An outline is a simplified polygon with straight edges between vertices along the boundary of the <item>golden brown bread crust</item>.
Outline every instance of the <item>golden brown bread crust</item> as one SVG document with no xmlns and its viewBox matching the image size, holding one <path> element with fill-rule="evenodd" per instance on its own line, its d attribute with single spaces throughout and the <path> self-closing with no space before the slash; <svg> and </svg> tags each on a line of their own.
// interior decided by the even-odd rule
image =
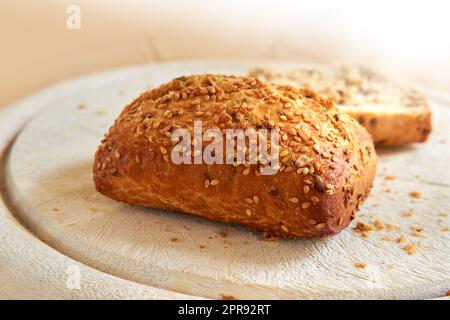
<svg viewBox="0 0 450 320">
<path fill-rule="evenodd" d="M 339 107 L 342 111 L 348 114 L 358 121 L 363 126 L 364 126 L 374 139 L 374 143 L 378 146 L 389 146 L 402 145 L 417 142 L 426 142 L 432 129 L 431 112 L 430 108 L 421 108 L 420 112 L 375 113 L 362 110 L 355 110 L 355 108 L 345 108 Z"/>
<path fill-rule="evenodd" d="M 369 193 L 374 177 L 377 159 L 372 141 L 366 130 L 350 117 L 338 111 L 332 103 L 319 97 L 307 89 L 300 89 L 285 85 L 269 85 L 253 78 L 215 75 L 195 75 L 178 78 L 153 90 L 146 92 L 125 108 L 105 137 L 95 156 L 93 172 L 96 189 L 103 194 L 117 200 L 136 205 L 159 208 L 190 213 L 214 220 L 238 223 L 263 231 L 275 236 L 289 236 L 309 238 L 335 234 L 348 225 L 359 205 Z M 276 175 L 259 175 L 258 165 L 202 164 L 185 164 L 175 165 L 170 158 L 171 143 L 170 132 L 176 128 L 187 128 L 193 132 L 193 120 L 203 120 L 203 130 L 217 127 L 222 130 L 240 128 L 273 128 L 279 131 L 281 136 L 280 169 Z"/>
<path fill-rule="evenodd" d="M 264 81 L 290 84 L 302 87 L 307 87 L 335 103 L 339 109 L 355 118 L 360 124 L 364 126 L 371 135 L 376 145 L 401 145 L 416 142 L 422 142 L 426 141 L 432 129 L 431 110 L 425 97 L 417 91 L 364 67 L 341 65 L 335 66 L 322 66 L 294 69 L 280 72 L 262 68 L 254 68 L 249 71 L 249 75 L 260 79 Z"/>
</svg>

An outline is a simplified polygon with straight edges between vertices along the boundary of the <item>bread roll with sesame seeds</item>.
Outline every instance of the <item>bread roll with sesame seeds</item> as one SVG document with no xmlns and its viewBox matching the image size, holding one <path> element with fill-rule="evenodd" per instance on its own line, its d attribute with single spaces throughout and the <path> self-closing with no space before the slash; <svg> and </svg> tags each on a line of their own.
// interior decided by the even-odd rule
<svg viewBox="0 0 450 320">
<path fill-rule="evenodd" d="M 143 94 L 125 108 L 107 134 L 96 152 L 93 168 L 95 186 L 99 192 L 113 199 L 134 205 L 185 212 L 215 220 L 241 224 L 267 233 L 272 236 L 289 236 L 303 238 L 312 238 L 336 234 L 348 225 L 360 205 L 369 193 L 375 174 L 377 158 L 371 138 L 365 129 L 354 120 L 334 107 L 333 103 L 318 96 L 309 90 L 296 88 L 288 85 L 267 84 L 254 78 L 217 75 L 194 75 L 175 79 Z M 260 175 L 260 164 L 175 164 L 170 157 L 174 145 L 171 136 L 175 129 L 184 128 L 193 133 L 195 120 L 202 120 L 203 130 L 218 128 L 222 134 L 228 129 L 273 129 L 280 134 L 280 164 L 278 172 L 272 175 Z"/>
</svg>

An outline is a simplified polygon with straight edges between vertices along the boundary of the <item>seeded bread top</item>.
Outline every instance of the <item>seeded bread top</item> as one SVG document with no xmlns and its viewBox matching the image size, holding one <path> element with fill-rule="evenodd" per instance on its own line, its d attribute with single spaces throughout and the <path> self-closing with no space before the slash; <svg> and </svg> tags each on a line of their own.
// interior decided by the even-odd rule
<svg viewBox="0 0 450 320">
<path fill-rule="evenodd" d="M 146 92 L 125 108 L 116 125 L 112 128 L 108 135 L 125 137 L 130 143 L 144 141 L 140 138 L 145 135 L 148 146 L 144 146 L 169 161 L 170 148 L 174 143 L 171 139 L 171 132 L 178 128 L 186 128 L 193 134 L 194 120 L 201 120 L 204 130 L 209 128 L 230 129 L 276 129 L 280 135 L 280 151 L 281 170 L 291 171 L 304 168 L 307 164 L 319 169 L 323 160 L 329 163 L 330 168 L 335 168 L 338 157 L 350 158 L 354 144 L 350 128 L 359 126 L 354 120 L 336 109 L 330 101 L 321 98 L 309 90 L 297 88 L 287 85 L 266 84 L 254 78 L 216 75 L 196 75 L 178 78 L 153 90 Z M 152 150 L 152 146 L 158 145 L 160 150 Z"/>
<path fill-rule="evenodd" d="M 269 82 L 284 83 L 308 88 L 338 104 L 340 107 L 349 108 L 371 106 L 375 105 L 379 108 L 387 107 L 386 112 L 396 112 L 391 107 L 405 108 L 412 109 L 416 107 L 419 108 L 427 105 L 425 97 L 416 90 L 409 88 L 390 79 L 367 68 L 356 66 L 339 65 L 335 66 L 293 69 L 285 71 L 276 71 L 260 68 L 254 68 L 249 71 L 249 75 Z"/>
</svg>

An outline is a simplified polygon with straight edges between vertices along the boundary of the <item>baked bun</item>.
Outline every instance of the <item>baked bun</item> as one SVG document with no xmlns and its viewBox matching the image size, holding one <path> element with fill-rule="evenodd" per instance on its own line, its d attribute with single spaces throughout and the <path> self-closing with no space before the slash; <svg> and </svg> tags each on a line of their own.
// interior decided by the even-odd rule
<svg viewBox="0 0 450 320">
<path fill-rule="evenodd" d="M 96 190 L 113 199 L 134 205 L 185 212 L 215 220 L 240 224 L 263 231 L 272 236 L 287 236 L 310 238 L 336 234 L 348 225 L 359 206 L 367 196 L 373 182 L 377 159 L 372 140 L 367 131 L 354 120 L 334 107 L 333 103 L 318 96 L 311 91 L 286 85 L 267 84 L 254 78 L 206 74 L 181 77 L 143 94 L 125 108 L 106 135 L 96 153 L 93 168 Z M 276 174 L 261 174 L 262 160 L 255 164 L 216 164 L 173 163 L 172 152 L 177 142 L 172 140 L 175 129 L 185 129 L 194 136 L 194 123 L 201 120 L 203 132 L 216 127 L 222 135 L 228 129 L 266 129 L 279 134 L 279 149 L 269 143 L 269 149 L 279 150 L 279 166 L 273 166 Z M 201 141 L 201 151 L 211 142 Z M 196 156 L 194 150 L 188 158 L 192 159 Z M 192 142 L 193 148 L 200 144 Z"/>
</svg>

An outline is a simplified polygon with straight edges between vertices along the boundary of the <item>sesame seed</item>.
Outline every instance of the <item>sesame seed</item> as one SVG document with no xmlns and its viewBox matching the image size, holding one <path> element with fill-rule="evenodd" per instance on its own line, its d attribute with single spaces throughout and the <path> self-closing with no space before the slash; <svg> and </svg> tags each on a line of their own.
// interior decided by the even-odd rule
<svg viewBox="0 0 450 320">
<path fill-rule="evenodd" d="M 160 152 L 164 155 L 166 155 L 168 153 L 166 148 L 162 146 L 160 148 Z"/>
<path fill-rule="evenodd" d="M 305 209 L 310 207 L 311 205 L 311 203 L 309 202 L 304 202 L 304 204 L 303 202 L 301 206 L 303 210 L 304 209 Z"/>
<path fill-rule="evenodd" d="M 314 225 L 317 223 L 316 220 L 312 219 L 310 219 L 306 222 L 309 224 Z"/>
<path fill-rule="evenodd" d="M 421 198 L 422 194 L 420 192 L 416 191 L 413 191 L 408 194 L 413 198 L 416 198 L 417 199 Z"/>
<path fill-rule="evenodd" d="M 212 181 L 211 179 L 210 185 L 214 186 L 219 184 L 219 181 L 217 179 L 213 179 Z"/>
<path fill-rule="evenodd" d="M 367 267 L 367 264 L 363 262 L 355 262 L 355 264 L 354 264 L 356 268 L 361 269 L 363 269 Z"/>
<path fill-rule="evenodd" d="M 293 203 L 298 203 L 299 201 L 300 200 L 296 197 L 293 197 L 289 198 L 289 201 Z"/>
<path fill-rule="evenodd" d="M 289 151 L 287 150 L 282 150 L 284 151 L 280 152 L 280 157 L 284 157 L 288 155 L 289 153 Z"/>
<path fill-rule="evenodd" d="M 247 203 L 253 204 L 254 203 L 253 199 L 246 197 L 245 200 Z"/>
<path fill-rule="evenodd" d="M 166 110 L 163 115 L 164 115 L 164 117 L 168 118 L 172 118 L 173 114 L 171 110 Z"/>
<path fill-rule="evenodd" d="M 303 190 L 304 194 L 308 194 L 310 189 L 311 188 L 307 185 L 305 185 L 304 187 L 303 185 Z"/>
<path fill-rule="evenodd" d="M 157 121 L 153 123 L 152 127 L 153 129 L 157 129 L 160 125 L 160 122 Z"/>
<path fill-rule="evenodd" d="M 251 216 L 252 214 L 251 210 L 250 209 L 246 209 L 246 214 L 247 216 Z"/>
<path fill-rule="evenodd" d="M 208 188 L 210 184 L 210 182 L 207 178 L 204 182 L 205 189 L 206 188 Z"/>
<path fill-rule="evenodd" d="M 295 161 L 295 165 L 298 167 L 303 167 L 310 163 L 312 160 L 312 159 L 305 155 L 302 155 Z"/>
<path fill-rule="evenodd" d="M 320 145 L 318 144 L 315 144 L 314 143 L 313 148 L 319 155 L 321 152 Z"/>
<path fill-rule="evenodd" d="M 282 231 L 286 232 L 287 234 L 289 231 L 289 229 L 283 224 L 281 224 L 281 227 L 280 227 Z"/>
<path fill-rule="evenodd" d="M 288 132 L 290 132 L 288 133 L 294 136 L 298 135 L 297 134 L 297 132 L 295 128 L 290 128 Z"/>
<path fill-rule="evenodd" d="M 243 175 L 248 175 L 250 171 L 250 168 L 246 168 L 245 170 L 244 168 Z"/>
<path fill-rule="evenodd" d="M 115 158 L 119 159 L 121 156 L 120 152 L 117 150 L 115 150 L 115 154 L 114 152 Z"/>
<path fill-rule="evenodd" d="M 165 162 L 169 162 L 169 158 L 168 155 L 164 155 L 163 158 L 163 159 Z"/>
<path fill-rule="evenodd" d="M 410 243 L 406 245 L 403 249 L 410 255 L 412 255 L 416 253 L 416 249 L 414 244 Z"/>
<path fill-rule="evenodd" d="M 323 229 L 325 227 L 325 223 L 320 223 L 316 225 L 316 228 L 319 229 Z"/>
<path fill-rule="evenodd" d="M 255 195 L 253 198 L 253 200 L 257 205 L 259 202 L 259 197 Z"/>
</svg>

